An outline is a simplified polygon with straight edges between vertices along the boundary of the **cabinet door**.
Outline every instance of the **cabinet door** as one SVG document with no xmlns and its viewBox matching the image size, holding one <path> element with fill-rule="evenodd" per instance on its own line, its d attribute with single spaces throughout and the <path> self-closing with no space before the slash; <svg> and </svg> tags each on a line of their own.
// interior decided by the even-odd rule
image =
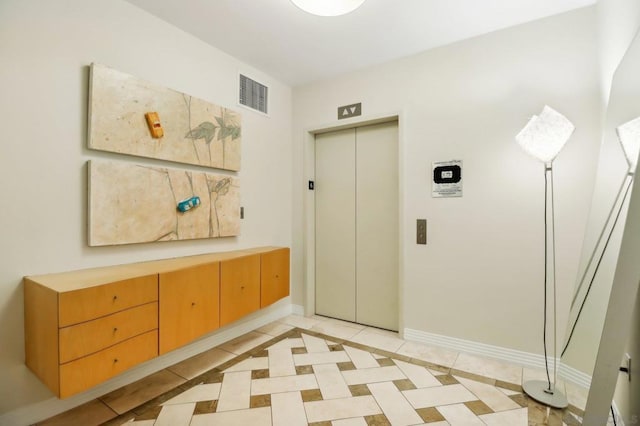
<svg viewBox="0 0 640 426">
<path fill-rule="evenodd" d="M 283 248 L 261 254 L 261 307 L 267 306 L 289 295 L 290 283 L 289 285 L 290 257 L 290 253 L 289 248 Z"/>
<path fill-rule="evenodd" d="M 219 263 L 216 262 L 159 274 L 159 352 L 162 354 L 184 345 L 201 336 L 218 328 L 220 324 L 219 319 Z"/>
<path fill-rule="evenodd" d="M 220 295 L 220 325 L 226 325 L 260 308 L 260 254 L 247 256 L 228 260 L 221 262 Z"/>
</svg>

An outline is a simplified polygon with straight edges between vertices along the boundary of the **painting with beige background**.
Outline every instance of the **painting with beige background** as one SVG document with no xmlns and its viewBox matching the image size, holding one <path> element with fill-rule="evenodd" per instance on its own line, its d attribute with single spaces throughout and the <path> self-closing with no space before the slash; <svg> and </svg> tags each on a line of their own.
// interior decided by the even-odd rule
<svg viewBox="0 0 640 426">
<path fill-rule="evenodd" d="M 230 176 L 155 167 L 125 163 L 98 161 L 89 161 L 89 246 L 98 246 L 163 241 L 223 237 L 239 235 L 240 203 L 238 179 Z M 200 204 L 184 212 L 178 211 L 177 204 L 194 196 L 200 197 Z"/>
<path fill-rule="evenodd" d="M 89 94 L 89 129 L 88 144 L 91 149 L 113 152 L 235 171 L 240 169 L 241 124 L 239 114 L 231 110 L 173 90 L 147 82 L 130 75 L 99 64 L 92 64 Z M 144 115 L 150 112 L 158 113 L 164 135 L 158 139 L 152 137 Z"/>
</svg>

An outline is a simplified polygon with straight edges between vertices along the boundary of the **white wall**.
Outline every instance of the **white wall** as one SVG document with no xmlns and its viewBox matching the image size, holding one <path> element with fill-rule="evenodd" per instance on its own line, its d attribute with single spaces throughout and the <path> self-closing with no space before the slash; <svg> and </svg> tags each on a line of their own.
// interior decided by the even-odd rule
<svg viewBox="0 0 640 426">
<path fill-rule="evenodd" d="M 29 275 L 263 245 L 291 246 L 291 89 L 276 80 L 123 1 L 77 0 L 56 1 L 2 0 L 0 7 L 0 113 L 2 117 L 2 147 L 0 153 L 0 221 L 3 225 L 0 243 L 0 391 L 0 414 L 51 398 L 51 393 L 24 367 L 22 276 Z M 88 248 L 86 240 L 86 160 L 97 158 L 167 165 L 171 167 L 189 167 L 86 150 L 88 64 L 98 62 L 145 79 L 240 111 L 243 119 L 241 194 L 245 214 L 240 237 L 234 238 L 135 245 L 106 248 Z M 242 70 L 270 87 L 271 114 L 268 118 L 237 106 L 237 72 Z"/>
<path fill-rule="evenodd" d="M 628 48 L 631 41 L 640 27 L 640 3 L 636 0 L 599 0 L 597 4 L 599 44 L 598 54 L 599 58 L 600 78 L 603 98 L 605 103 L 608 101 L 613 75 Z"/>
<path fill-rule="evenodd" d="M 634 38 L 640 29 L 640 3 L 636 0 L 599 0 L 598 5 L 599 48 L 601 80 L 605 102 L 609 100 L 610 89 L 614 83 L 614 74 Z M 637 373 L 633 373 L 633 379 L 630 383 L 626 375 L 620 374 L 616 389 L 614 401 L 625 424 L 636 424 L 640 419 L 640 388 Z M 636 308 L 632 318 L 632 330 L 626 352 L 630 354 L 634 360 L 640 358 L 640 302 L 636 301 Z M 628 108 L 636 108 L 637 104 L 631 100 Z M 615 263 L 603 265 L 610 269 L 615 268 Z M 607 149 L 606 142 L 601 149 Z M 640 58 L 635 58 L 637 62 Z"/>
<path fill-rule="evenodd" d="M 312 145 L 307 131 L 336 125 L 336 106 L 362 101 L 363 119 L 400 112 L 402 268 L 403 327 L 534 353 L 542 353 L 543 235 L 543 165 L 526 155 L 516 144 L 513 136 L 547 103 L 566 115 L 578 129 L 555 163 L 557 252 L 560 331 L 566 319 L 570 295 L 573 289 L 594 178 L 600 131 L 600 111 L 597 76 L 595 7 L 591 7 L 483 36 L 336 78 L 294 89 L 294 281 L 301 282 L 306 272 L 302 257 L 310 236 L 305 234 L 310 213 L 302 208 L 313 199 L 305 189 L 306 181 L 313 177 Z M 457 199 L 432 199 L 430 193 L 430 173 L 432 161 L 463 160 L 464 197 Z M 415 243 L 415 218 L 428 219 L 428 245 L 418 247 Z M 299 304 L 308 297 L 303 286 L 294 288 L 294 301 Z"/>
</svg>

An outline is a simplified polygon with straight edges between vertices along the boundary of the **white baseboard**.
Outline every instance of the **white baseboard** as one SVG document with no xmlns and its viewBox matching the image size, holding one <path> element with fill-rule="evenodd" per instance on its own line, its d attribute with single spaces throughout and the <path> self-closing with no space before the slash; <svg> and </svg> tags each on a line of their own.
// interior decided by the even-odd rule
<svg viewBox="0 0 640 426">
<path fill-rule="evenodd" d="M 492 358 L 524 366 L 529 368 L 540 369 L 545 368 L 545 359 L 543 355 L 535 354 L 502 347 L 435 334 L 422 331 L 404 328 L 404 339 L 413 341 L 466 353 Z M 592 377 L 562 363 L 558 358 L 558 376 L 564 380 L 585 388 L 589 388 Z M 549 362 L 553 364 L 553 358 L 548 358 Z"/>
<path fill-rule="evenodd" d="M 625 426 L 625 423 L 623 418 L 614 400 L 612 403 L 613 413 L 614 417 L 615 415 L 616 424 L 619 426 Z M 631 422 L 634 423 L 633 419 Z"/>
<path fill-rule="evenodd" d="M 30 425 L 76 407 L 110 392 L 184 360 L 258 328 L 271 322 L 291 314 L 298 309 L 299 305 L 292 305 L 288 297 L 268 307 L 250 315 L 203 338 L 189 345 L 156 358 L 127 371 L 108 381 L 80 394 L 64 399 L 52 398 L 22 407 L 0 415 L 0 426 L 15 426 Z"/>
<path fill-rule="evenodd" d="M 583 388 L 590 389 L 592 377 L 591 376 L 563 363 L 560 363 L 558 374 L 559 377 L 568 382 L 570 382 Z"/>
</svg>

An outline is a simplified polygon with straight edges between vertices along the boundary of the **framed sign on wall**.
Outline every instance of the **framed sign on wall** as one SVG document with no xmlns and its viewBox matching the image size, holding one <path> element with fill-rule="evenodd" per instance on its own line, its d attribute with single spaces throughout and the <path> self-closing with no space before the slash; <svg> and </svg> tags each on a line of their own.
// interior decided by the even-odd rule
<svg viewBox="0 0 640 426">
<path fill-rule="evenodd" d="M 453 161 L 441 162 L 434 162 L 432 165 L 432 177 L 433 181 L 432 186 L 432 197 L 436 198 L 455 197 L 462 197 L 462 161 L 458 160 L 451 160 Z"/>
</svg>

